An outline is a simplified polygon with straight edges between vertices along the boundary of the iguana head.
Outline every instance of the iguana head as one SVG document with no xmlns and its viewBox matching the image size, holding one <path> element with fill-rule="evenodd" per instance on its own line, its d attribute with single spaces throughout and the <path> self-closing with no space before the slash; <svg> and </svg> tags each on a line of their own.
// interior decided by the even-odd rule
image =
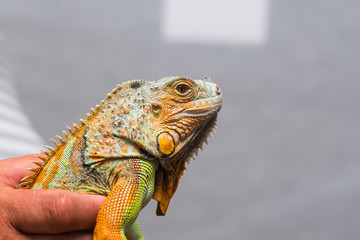
<svg viewBox="0 0 360 240">
<path fill-rule="evenodd" d="M 222 101 L 222 97 L 220 89 L 217 85 L 208 81 L 194 80 L 184 77 L 163 78 L 155 83 L 153 89 L 155 93 L 152 99 L 151 108 L 151 112 L 153 116 L 151 127 L 156 140 L 157 153 L 153 153 L 159 158 L 162 167 L 169 171 L 174 171 L 179 162 L 187 161 L 197 150 L 207 138 L 215 126 L 217 114 L 221 107 Z"/>
<path fill-rule="evenodd" d="M 117 97 L 112 97 L 113 103 L 108 106 L 115 106 L 116 111 L 111 110 L 112 119 L 111 120 L 114 131 L 114 135 L 123 137 L 130 140 L 135 143 L 146 152 L 160 160 L 161 166 L 168 171 L 174 171 L 178 161 L 189 158 L 193 155 L 206 139 L 215 126 L 217 114 L 221 107 L 222 103 L 222 96 L 220 88 L 215 84 L 207 80 L 195 80 L 185 77 L 168 77 L 153 82 L 140 80 L 136 80 L 124 83 L 114 90 Z"/>
<path fill-rule="evenodd" d="M 155 192 L 153 198 L 159 202 L 157 214 L 164 215 L 170 200 L 176 190 L 180 177 L 185 168 L 185 164 L 205 141 L 216 125 L 217 114 L 222 104 L 222 96 L 220 88 L 215 84 L 207 80 L 195 80 L 185 77 L 168 77 L 152 82 L 138 80 L 130 81 L 118 86 L 109 96 L 109 107 L 108 112 L 114 135 L 129 140 L 135 145 L 130 147 L 134 156 L 139 153 L 147 155 L 149 159 L 156 158 L 160 163 L 156 178 Z M 138 153 L 136 149 L 141 149 Z M 106 105 L 101 107 L 105 109 Z"/>
</svg>

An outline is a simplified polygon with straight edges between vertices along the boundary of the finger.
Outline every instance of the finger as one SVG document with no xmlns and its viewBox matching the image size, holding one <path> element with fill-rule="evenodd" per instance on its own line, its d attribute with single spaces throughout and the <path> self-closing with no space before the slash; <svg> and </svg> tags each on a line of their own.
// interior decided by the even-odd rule
<svg viewBox="0 0 360 240">
<path fill-rule="evenodd" d="M 12 190 L 10 200 L 11 198 L 11 210 L 10 221 L 13 227 L 23 232 L 30 233 L 60 233 L 84 230 L 89 230 L 94 228 L 97 214 L 102 203 L 105 198 L 104 196 L 74 193 L 69 191 L 59 190 L 47 190 L 41 189 L 37 190 L 31 189 L 22 189 L 18 190 Z"/>
<path fill-rule="evenodd" d="M 20 183 L 21 179 L 27 176 L 34 174 L 35 173 L 26 169 L 29 168 L 38 168 L 38 166 L 31 161 L 33 161 L 37 162 L 42 161 L 35 155 L 25 155 L 27 156 L 22 156 L 20 157 L 3 160 L 1 161 L 0 168 L 0 187 L 5 187 L 16 188 L 19 183 Z"/>
</svg>

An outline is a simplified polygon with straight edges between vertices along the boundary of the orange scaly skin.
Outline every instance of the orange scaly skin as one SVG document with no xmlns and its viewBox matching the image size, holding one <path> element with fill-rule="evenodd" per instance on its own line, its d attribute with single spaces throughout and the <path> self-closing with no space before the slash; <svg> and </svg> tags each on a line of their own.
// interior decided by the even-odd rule
<svg viewBox="0 0 360 240">
<path fill-rule="evenodd" d="M 152 198 L 158 201 L 157 215 L 165 215 L 171 198 L 175 192 L 181 176 L 185 168 L 185 164 L 205 141 L 216 125 L 217 114 L 221 107 L 222 99 L 220 88 L 208 80 L 194 80 L 184 77 L 170 77 L 151 82 L 140 80 L 129 81 L 117 86 L 88 116 L 87 120 L 80 120 L 81 126 L 74 124 L 75 130 L 69 128 L 70 135 L 65 132 L 65 139 L 58 137 L 60 143 L 53 141 L 56 148 L 48 147 L 47 157 L 38 156 L 45 162 L 39 164 L 39 169 L 33 169 L 35 175 L 24 178 L 18 188 L 49 189 L 63 189 L 76 192 L 99 194 L 107 196 L 98 214 L 94 235 L 94 239 L 144 239 L 136 220 L 140 211 Z"/>
</svg>

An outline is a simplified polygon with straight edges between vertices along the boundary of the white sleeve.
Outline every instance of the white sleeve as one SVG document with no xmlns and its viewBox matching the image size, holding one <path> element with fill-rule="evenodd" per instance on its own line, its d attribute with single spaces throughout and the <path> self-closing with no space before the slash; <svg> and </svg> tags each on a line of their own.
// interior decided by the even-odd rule
<svg viewBox="0 0 360 240">
<path fill-rule="evenodd" d="M 38 134 L 33 128 L 28 118 L 25 114 L 19 102 L 16 90 L 14 86 L 15 84 L 10 72 L 5 49 L 4 40 L 0 32 L 0 159 L 15 157 L 27 154 L 38 153 L 42 143 L 42 140 Z"/>
</svg>

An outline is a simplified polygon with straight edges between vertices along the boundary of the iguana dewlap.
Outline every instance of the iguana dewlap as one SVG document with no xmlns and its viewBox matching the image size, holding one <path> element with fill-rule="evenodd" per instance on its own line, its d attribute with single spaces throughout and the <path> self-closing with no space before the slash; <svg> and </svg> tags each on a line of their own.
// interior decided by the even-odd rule
<svg viewBox="0 0 360 240">
<path fill-rule="evenodd" d="M 152 82 L 140 80 L 129 81 L 117 86 L 88 116 L 87 120 L 80 120 L 80 126 L 74 124 L 74 130 L 69 128 L 70 135 L 64 132 L 65 139 L 58 137 L 59 143 L 54 141 L 55 149 L 49 147 L 50 152 L 45 152 L 47 157 L 39 157 L 45 162 L 37 163 L 40 167 L 32 170 L 36 173 L 24 179 L 19 188 L 46 189 L 63 189 L 76 192 L 99 194 L 107 196 L 98 214 L 93 239 L 144 239 L 136 220 L 140 211 L 152 198 L 158 201 L 157 215 L 165 215 L 169 202 L 176 190 L 180 178 L 185 168 L 185 164 L 204 142 L 215 127 L 217 114 L 222 104 L 222 96 L 219 86 L 207 80 L 195 80 L 185 77 L 169 77 Z"/>
</svg>

